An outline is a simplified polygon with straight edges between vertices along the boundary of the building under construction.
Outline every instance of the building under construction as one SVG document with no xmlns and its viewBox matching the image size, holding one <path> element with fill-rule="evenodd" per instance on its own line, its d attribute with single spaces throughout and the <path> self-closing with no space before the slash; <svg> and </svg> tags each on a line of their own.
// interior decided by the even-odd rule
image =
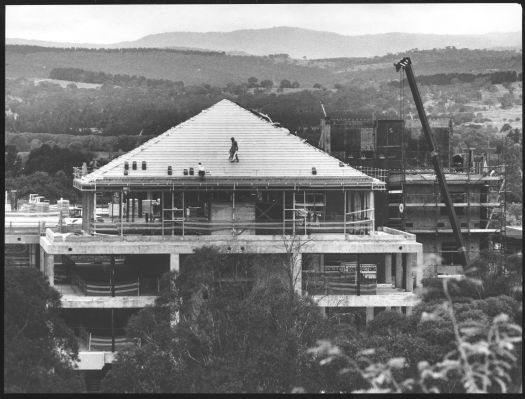
<svg viewBox="0 0 525 399">
<path fill-rule="evenodd" d="M 214 246 L 241 262 L 247 254 L 288 257 L 294 288 L 300 295 L 309 295 L 328 315 L 351 309 L 364 323 L 386 308 L 407 313 L 420 300 L 413 291 L 421 282 L 422 276 L 416 266 L 422 263 L 422 246 L 412 234 L 388 227 L 376 216 L 377 200 L 385 191 L 385 183 L 342 162 L 261 116 L 227 100 L 223 100 L 194 117 L 158 136 L 96 170 L 76 169 L 73 184 L 82 194 L 82 221 L 73 230 L 58 223 L 58 216 L 44 226 L 36 216 L 31 231 L 21 228 L 17 211 L 5 210 L 13 224 L 6 225 L 6 249 L 10 247 L 11 258 L 26 259 L 29 266 L 39 268 L 62 295 L 62 315 L 76 333 L 80 345 L 78 369 L 95 373 L 113 361 L 115 351 L 130 343 L 124 335 L 124 328 L 131 315 L 154 302 L 159 293 L 160 276 L 169 271 L 184 272 L 185 259 L 204 246 Z M 240 162 L 230 162 L 227 155 L 232 136 L 238 142 Z M 20 246 L 27 243 L 33 252 Z M 204 175 L 198 175 L 200 162 Z M 232 276 L 229 280 L 245 281 Z"/>
<path fill-rule="evenodd" d="M 426 255 L 440 255 L 426 258 L 426 272 L 430 275 L 454 274 L 461 273 L 461 262 L 458 257 L 457 246 L 447 212 L 430 158 L 429 146 L 425 140 L 419 120 L 360 118 L 336 118 L 324 117 L 320 124 L 321 133 L 319 146 L 330 154 L 372 176 L 379 178 L 387 183 L 387 190 L 376 197 L 376 218 L 388 226 L 416 234 L 418 242 L 423 243 L 423 250 Z M 493 245 L 493 238 L 500 234 L 505 223 L 504 204 L 505 182 L 505 172 L 498 157 L 489 149 L 468 149 L 463 152 L 453 153 L 451 146 L 453 127 L 451 119 L 442 118 L 429 121 L 436 143 L 441 163 L 469 256 L 474 259 L 483 249 L 499 249 L 499 244 Z"/>
</svg>

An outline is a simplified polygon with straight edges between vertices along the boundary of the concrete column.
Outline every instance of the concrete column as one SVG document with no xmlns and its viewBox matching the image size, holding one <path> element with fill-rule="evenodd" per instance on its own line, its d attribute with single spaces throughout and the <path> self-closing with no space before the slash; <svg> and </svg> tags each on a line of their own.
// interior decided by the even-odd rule
<svg viewBox="0 0 525 399">
<path fill-rule="evenodd" d="M 38 248 L 38 244 L 30 244 L 29 247 L 29 265 L 31 268 L 35 268 L 36 266 L 36 259 Z"/>
<path fill-rule="evenodd" d="M 302 254 L 297 254 L 297 253 L 293 255 L 292 276 L 292 283 L 295 291 L 300 295 L 302 295 Z"/>
<path fill-rule="evenodd" d="M 405 257 L 407 258 L 406 281 L 406 291 L 408 292 L 412 292 L 413 290 L 413 279 L 417 270 L 417 254 L 410 253 Z"/>
<path fill-rule="evenodd" d="M 403 266 L 402 264 L 403 258 L 401 253 L 394 255 L 396 256 L 395 275 L 395 287 L 397 288 L 401 288 L 403 284 L 402 283 Z"/>
<path fill-rule="evenodd" d="M 371 232 L 375 231 L 375 205 L 374 194 L 373 190 L 370 190 L 369 197 L 369 209 L 373 209 L 372 211 L 368 211 L 367 214 L 372 220 Z"/>
<path fill-rule="evenodd" d="M 366 324 L 367 324 L 372 320 L 374 319 L 374 307 L 367 307 L 366 310 Z"/>
<path fill-rule="evenodd" d="M 45 273 L 45 253 L 43 248 L 41 246 L 40 249 L 40 270 L 44 275 Z"/>
<path fill-rule="evenodd" d="M 386 254 L 385 257 L 385 274 L 384 278 L 385 284 L 391 284 L 392 282 L 392 255 L 390 254 Z"/>
<path fill-rule="evenodd" d="M 48 278 L 50 286 L 54 286 L 54 255 L 49 254 L 45 254 L 45 274 Z"/>
<path fill-rule="evenodd" d="M 180 270 L 180 255 L 177 253 L 174 253 L 170 254 L 170 271 L 175 271 L 178 273 Z"/>
<path fill-rule="evenodd" d="M 89 234 L 91 233 L 91 226 L 90 222 L 94 217 L 94 210 L 93 208 L 95 201 L 93 192 L 82 192 L 82 230 Z"/>
</svg>

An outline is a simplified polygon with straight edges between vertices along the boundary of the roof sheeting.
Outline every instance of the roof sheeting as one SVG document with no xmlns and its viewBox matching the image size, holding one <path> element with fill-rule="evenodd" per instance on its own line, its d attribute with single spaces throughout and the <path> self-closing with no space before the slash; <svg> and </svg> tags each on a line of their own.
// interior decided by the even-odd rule
<svg viewBox="0 0 525 399">
<path fill-rule="evenodd" d="M 198 162 L 202 163 L 211 178 L 294 178 L 308 177 L 317 180 L 340 178 L 344 180 L 345 184 L 351 184 L 353 180 L 362 184 L 366 182 L 377 184 L 383 183 L 347 165 L 341 166 L 339 160 L 314 147 L 301 138 L 290 133 L 287 129 L 275 126 L 267 120 L 228 100 L 223 100 L 190 119 L 174 127 L 80 179 L 81 184 L 117 180 L 133 184 L 134 179 L 181 178 L 195 179 L 195 176 L 184 176 L 183 170 L 193 167 L 197 176 Z M 235 137 L 239 147 L 239 162 L 229 162 L 230 137 Z M 129 164 L 128 175 L 124 175 L 124 162 Z M 167 172 L 168 166 L 172 167 L 173 173 L 170 177 Z M 131 169 L 134 161 L 138 164 L 136 170 Z M 142 170 L 142 161 L 147 163 L 146 170 Z M 316 167 L 317 175 L 312 175 L 312 167 Z"/>
</svg>

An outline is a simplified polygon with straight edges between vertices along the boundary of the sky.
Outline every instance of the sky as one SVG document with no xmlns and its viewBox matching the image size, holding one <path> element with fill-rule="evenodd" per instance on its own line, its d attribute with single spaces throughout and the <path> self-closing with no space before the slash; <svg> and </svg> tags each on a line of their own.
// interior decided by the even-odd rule
<svg viewBox="0 0 525 399">
<path fill-rule="evenodd" d="M 149 34 L 182 31 L 205 32 L 225 32 L 241 29 L 254 29 L 286 26 L 333 32 L 345 35 L 355 35 L 396 32 L 448 34 L 480 34 L 492 32 L 522 31 L 522 10 L 519 4 L 508 4 L 485 3 L 463 4 L 452 3 L 448 4 L 263 4 L 175 5 L 6 5 L 6 37 L 64 42 L 105 44 L 138 39 Z"/>
</svg>

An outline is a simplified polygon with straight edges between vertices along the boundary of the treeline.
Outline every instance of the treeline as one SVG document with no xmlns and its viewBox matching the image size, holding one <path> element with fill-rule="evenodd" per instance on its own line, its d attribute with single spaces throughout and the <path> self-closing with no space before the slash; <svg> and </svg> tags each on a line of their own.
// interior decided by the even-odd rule
<svg viewBox="0 0 525 399">
<path fill-rule="evenodd" d="M 50 73 L 49 77 L 52 79 L 89 83 L 102 84 L 108 83 L 120 86 L 133 87 L 150 87 L 148 88 L 160 87 L 168 89 L 177 89 L 182 90 L 185 84 L 181 81 L 174 82 L 174 81 L 163 79 L 151 79 L 141 76 L 122 74 L 112 74 L 101 72 L 97 72 L 89 71 L 78 68 L 54 68 Z"/>
<path fill-rule="evenodd" d="M 445 73 L 429 75 L 423 75 L 417 77 L 418 84 L 425 85 L 449 85 L 459 83 L 471 83 L 478 79 L 483 79 L 493 84 L 512 83 L 510 82 L 522 81 L 522 72 L 510 71 L 496 71 L 498 72 L 473 74 L 469 73 Z M 401 83 L 398 81 L 389 82 L 394 87 L 400 87 L 401 84 L 408 86 L 408 83 L 405 77 Z"/>
<path fill-rule="evenodd" d="M 30 45 L 6 45 L 6 50 L 7 50 L 17 53 L 26 54 L 38 52 L 47 52 L 51 51 L 56 52 L 60 52 L 83 51 L 95 53 L 136 53 L 157 52 L 161 51 L 171 53 L 177 53 L 191 55 L 206 55 L 223 56 L 227 53 L 218 51 L 208 50 L 176 49 L 177 48 L 95 48 L 73 47 L 66 47 L 62 48 L 58 47 L 46 47 Z"/>
</svg>

